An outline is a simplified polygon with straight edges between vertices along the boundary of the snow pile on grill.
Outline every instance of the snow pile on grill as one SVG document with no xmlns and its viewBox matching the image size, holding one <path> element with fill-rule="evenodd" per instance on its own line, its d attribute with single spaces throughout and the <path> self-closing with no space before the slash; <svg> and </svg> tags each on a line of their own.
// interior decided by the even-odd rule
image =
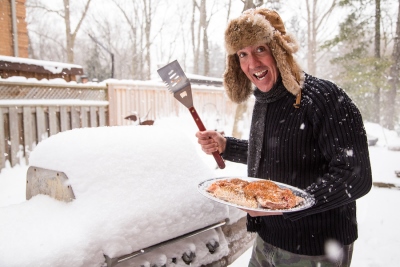
<svg viewBox="0 0 400 267">
<path fill-rule="evenodd" d="M 153 126 L 128 126 L 76 129 L 55 135 L 40 143 L 31 154 L 29 165 L 42 168 L 63 172 L 67 175 L 75 195 L 76 199 L 69 203 L 60 202 L 47 196 L 39 195 L 26 202 L 0 209 L 0 218 L 9 222 L 8 227 L 0 229 L 1 240 L 16 239 L 19 242 L 0 242 L 0 266 L 101 266 L 104 262 L 104 255 L 112 258 L 128 254 L 229 218 L 230 223 L 234 223 L 244 216 L 243 212 L 209 200 L 197 192 L 197 186 L 199 182 L 216 176 L 216 172 L 200 156 L 194 142 L 194 131 L 192 132 L 193 140 L 178 128 L 157 124 Z M 184 266 L 181 257 L 185 252 L 189 257 L 192 252 L 197 254 L 190 266 L 198 266 L 212 262 L 228 253 L 228 244 L 218 229 L 174 244 L 174 251 L 160 250 L 148 253 L 146 258 L 137 263 L 143 266 L 162 266 L 172 260 L 175 266 Z M 206 243 L 219 243 L 218 249 L 212 255 L 207 248 Z"/>
</svg>

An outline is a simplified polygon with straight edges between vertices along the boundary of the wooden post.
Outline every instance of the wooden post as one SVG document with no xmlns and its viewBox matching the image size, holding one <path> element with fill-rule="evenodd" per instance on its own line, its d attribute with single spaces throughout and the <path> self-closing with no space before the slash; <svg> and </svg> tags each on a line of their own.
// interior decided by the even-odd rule
<svg viewBox="0 0 400 267">
<path fill-rule="evenodd" d="M 0 172 L 5 166 L 5 135 L 4 130 L 0 130 Z M 4 129 L 5 128 L 3 111 L 1 107 L 0 108 L 0 129 Z"/>
<path fill-rule="evenodd" d="M 70 125 L 68 115 L 67 107 L 65 106 L 61 106 L 60 109 L 60 124 L 61 132 L 65 131 L 70 130 Z"/>
<path fill-rule="evenodd" d="M 19 139 L 18 118 L 18 108 L 16 107 L 10 107 L 9 110 L 9 118 L 10 136 L 11 150 L 11 154 L 9 158 L 12 167 L 19 163 L 18 155 L 19 147 Z"/>
<path fill-rule="evenodd" d="M 24 106 L 23 109 L 23 124 L 24 142 L 24 146 L 25 160 L 26 164 L 28 164 L 29 154 L 33 149 L 34 144 L 36 143 L 34 138 L 33 136 L 34 130 L 32 118 L 32 110 L 30 106 Z"/>
<path fill-rule="evenodd" d="M 90 127 L 96 127 L 98 126 L 97 119 L 97 112 L 96 110 L 97 108 L 93 106 L 91 106 L 89 112 L 90 110 Z"/>
<path fill-rule="evenodd" d="M 55 106 L 49 106 L 48 110 L 49 122 L 49 136 L 57 134 L 59 131 L 59 129 L 57 119 L 57 110 Z"/>
<path fill-rule="evenodd" d="M 38 142 L 39 142 L 47 138 L 48 136 L 46 125 L 45 114 L 44 108 L 40 106 L 37 106 L 36 109 L 36 113 L 37 131 L 37 138 Z"/>
</svg>

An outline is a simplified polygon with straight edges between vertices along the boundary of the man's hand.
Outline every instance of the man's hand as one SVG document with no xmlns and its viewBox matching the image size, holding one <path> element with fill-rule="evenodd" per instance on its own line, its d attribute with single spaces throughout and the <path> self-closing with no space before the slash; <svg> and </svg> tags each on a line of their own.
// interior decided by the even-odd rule
<svg viewBox="0 0 400 267">
<path fill-rule="evenodd" d="M 198 142 L 201 146 L 203 151 L 207 154 L 211 154 L 216 151 L 220 153 L 224 153 L 226 146 L 226 138 L 220 133 L 216 131 L 210 130 L 206 131 L 198 131 L 196 134 L 197 139 L 198 137 Z"/>
</svg>

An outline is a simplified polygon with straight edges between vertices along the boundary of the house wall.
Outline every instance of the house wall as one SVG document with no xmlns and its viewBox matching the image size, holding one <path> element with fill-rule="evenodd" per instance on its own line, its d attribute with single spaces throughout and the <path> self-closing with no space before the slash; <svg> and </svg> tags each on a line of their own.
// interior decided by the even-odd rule
<svg viewBox="0 0 400 267">
<path fill-rule="evenodd" d="M 0 25 L 1 23 L 0 32 L 0 55 L 15 56 L 14 50 L 13 39 L 12 16 L 11 3 L 13 2 L 10 0 L 0 0 Z M 16 8 L 18 35 L 18 57 L 28 58 L 28 48 L 29 42 L 27 30 L 26 15 L 25 0 L 15 0 Z"/>
</svg>

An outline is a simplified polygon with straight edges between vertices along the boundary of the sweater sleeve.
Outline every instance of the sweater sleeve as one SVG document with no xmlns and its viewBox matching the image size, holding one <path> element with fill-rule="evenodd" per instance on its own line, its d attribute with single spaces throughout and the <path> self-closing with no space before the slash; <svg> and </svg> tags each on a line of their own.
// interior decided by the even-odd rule
<svg viewBox="0 0 400 267">
<path fill-rule="evenodd" d="M 226 137 L 227 141 L 225 150 L 222 156 L 225 160 L 231 161 L 233 162 L 247 164 L 248 146 L 248 141 L 246 140 L 239 139 L 232 137 Z"/>
<path fill-rule="evenodd" d="M 368 147 L 366 134 L 361 115 L 358 109 L 345 92 L 332 83 L 325 81 L 321 81 L 319 85 L 325 87 L 321 91 L 330 93 L 316 93 L 312 102 L 312 117 L 313 133 L 318 143 L 319 147 L 328 164 L 328 171 L 322 177 L 318 177 L 318 181 L 308 186 L 306 191 L 315 197 L 316 203 L 312 208 L 303 211 L 284 214 L 284 217 L 292 220 L 296 220 L 309 215 L 322 212 L 345 205 L 352 202 L 368 193 L 372 186 L 372 178 Z"/>
</svg>

